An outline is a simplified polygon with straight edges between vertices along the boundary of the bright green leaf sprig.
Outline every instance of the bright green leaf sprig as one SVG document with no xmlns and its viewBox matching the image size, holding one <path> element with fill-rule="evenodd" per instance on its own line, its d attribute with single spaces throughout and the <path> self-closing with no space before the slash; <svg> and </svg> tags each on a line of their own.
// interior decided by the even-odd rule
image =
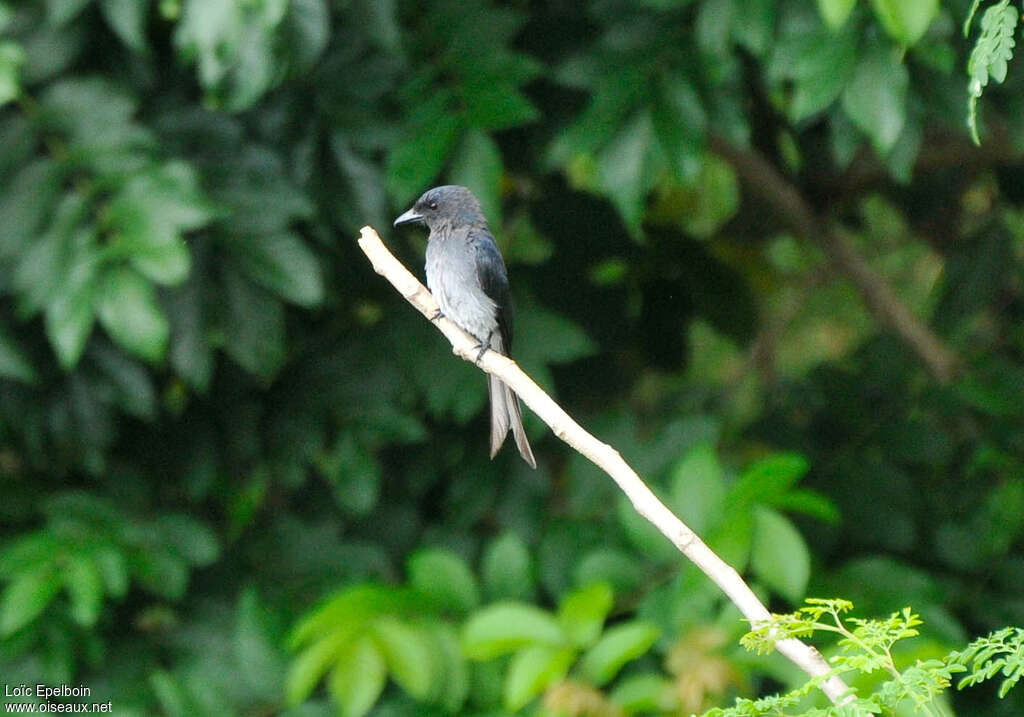
<svg viewBox="0 0 1024 717">
<path fill-rule="evenodd" d="M 1017 627 L 1007 627 L 980 638 L 970 643 L 964 650 L 952 653 L 948 658 L 949 662 L 968 672 L 957 684 L 958 689 L 977 684 L 985 680 L 1001 675 L 1003 679 L 998 692 L 1001 699 L 1014 687 L 1024 674 L 1024 629 Z"/>
<path fill-rule="evenodd" d="M 967 121 L 974 143 L 980 144 L 977 126 L 977 103 L 990 79 L 1001 84 L 1006 78 L 1008 60 L 1012 59 L 1015 42 L 1014 36 L 1018 21 L 1018 9 L 1007 0 L 1002 0 L 987 9 L 982 17 L 981 24 L 981 32 L 968 59 L 967 72 L 970 79 L 968 86 L 968 114 Z M 968 34 L 972 19 L 979 5 L 979 1 L 975 1 L 972 6 L 964 26 L 964 35 Z"/>
<path fill-rule="evenodd" d="M 1002 674 L 999 696 L 1003 698 L 1024 674 L 1024 628 L 1008 627 L 974 641 L 963 650 L 951 652 L 942 659 L 919 660 L 901 670 L 893 656 L 894 645 L 919 635 L 920 618 L 908 607 L 881 620 L 846 617 L 854 604 L 842 599 L 808 599 L 803 607 L 789 614 L 775 615 L 740 639 L 745 647 L 760 654 L 770 652 L 778 641 L 789 638 L 806 638 L 822 631 L 839 636 L 834 653 L 830 658 L 832 670 L 787 693 L 754 700 L 740 699 L 730 708 L 717 708 L 705 713 L 704 717 L 752 717 L 756 715 L 790 715 L 802 717 L 817 717 L 892 713 L 909 700 L 915 710 L 930 715 L 946 714 L 936 700 L 951 684 L 954 673 L 969 672 L 957 685 L 958 690 Z M 874 693 L 866 695 L 853 694 L 842 705 L 798 711 L 805 697 L 833 675 L 870 674 L 877 671 L 886 672 L 891 677 L 878 686 Z"/>
</svg>

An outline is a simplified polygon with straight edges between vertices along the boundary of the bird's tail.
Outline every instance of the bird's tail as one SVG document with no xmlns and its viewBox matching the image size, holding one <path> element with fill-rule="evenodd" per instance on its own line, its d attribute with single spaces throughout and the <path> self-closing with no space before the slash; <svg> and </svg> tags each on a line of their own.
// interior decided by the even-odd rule
<svg viewBox="0 0 1024 717">
<path fill-rule="evenodd" d="M 503 444 L 508 432 L 512 431 L 516 445 L 521 456 L 532 468 L 536 468 L 536 462 L 526 435 L 523 425 L 520 405 L 518 397 L 506 384 L 496 377 L 488 375 L 488 382 L 491 410 L 491 458 L 494 457 Z"/>
</svg>

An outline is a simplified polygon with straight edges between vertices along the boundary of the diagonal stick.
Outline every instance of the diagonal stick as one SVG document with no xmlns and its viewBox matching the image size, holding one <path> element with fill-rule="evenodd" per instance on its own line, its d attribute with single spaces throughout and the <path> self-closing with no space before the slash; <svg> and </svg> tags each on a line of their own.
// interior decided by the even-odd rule
<svg viewBox="0 0 1024 717">
<path fill-rule="evenodd" d="M 607 473 L 627 496 L 638 513 L 650 522 L 718 586 L 755 627 L 770 619 L 770 613 L 736 571 L 711 550 L 699 537 L 664 505 L 614 448 L 600 441 L 581 427 L 511 359 L 492 351 L 486 351 L 478 362 L 479 342 L 439 312 L 438 306 L 431 293 L 387 249 L 374 229 L 368 226 L 362 229 L 358 243 L 377 273 L 385 277 L 407 301 L 415 307 L 449 339 L 456 355 L 498 377 L 514 390 L 525 404 L 547 424 L 557 436 Z M 793 637 L 776 642 L 776 649 L 812 677 L 820 678 L 830 673 L 830 667 L 817 649 Z M 821 683 L 821 688 L 834 704 L 841 704 L 848 698 L 849 688 L 839 676 L 833 674 Z"/>
</svg>

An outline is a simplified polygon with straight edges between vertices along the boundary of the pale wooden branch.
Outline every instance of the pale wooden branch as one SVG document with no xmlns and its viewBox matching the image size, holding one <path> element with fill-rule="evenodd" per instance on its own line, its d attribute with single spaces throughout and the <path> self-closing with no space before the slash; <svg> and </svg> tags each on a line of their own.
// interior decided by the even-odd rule
<svg viewBox="0 0 1024 717">
<path fill-rule="evenodd" d="M 478 362 L 478 341 L 444 316 L 439 316 L 438 305 L 429 291 L 389 252 L 374 229 L 368 226 L 362 229 L 358 242 L 377 273 L 385 277 L 401 295 L 437 326 L 452 344 L 454 353 L 464 359 L 477 364 L 484 371 L 499 377 L 516 392 L 525 404 L 547 424 L 557 436 L 607 473 L 625 493 L 638 513 L 660 530 L 675 546 L 713 581 L 756 627 L 770 618 L 770 613 L 736 571 L 719 557 L 688 527 L 664 505 L 614 448 L 600 441 L 582 428 L 512 360 L 493 351 L 486 351 Z M 829 666 L 818 650 L 796 639 L 787 639 L 776 642 L 776 649 L 812 677 L 820 677 L 829 673 Z M 834 675 L 822 683 L 821 688 L 835 704 L 842 704 L 850 691 L 841 678 Z"/>
</svg>

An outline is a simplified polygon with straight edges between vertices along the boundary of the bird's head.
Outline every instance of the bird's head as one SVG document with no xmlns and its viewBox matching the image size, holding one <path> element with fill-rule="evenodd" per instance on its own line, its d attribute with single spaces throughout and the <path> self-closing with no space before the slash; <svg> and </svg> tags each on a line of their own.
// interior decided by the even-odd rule
<svg viewBox="0 0 1024 717">
<path fill-rule="evenodd" d="M 444 225 L 481 224 L 486 222 L 479 202 L 467 187 L 455 185 L 445 185 L 430 189 L 421 196 L 410 209 L 398 217 L 394 222 L 395 227 L 415 223 L 422 223 L 431 229 Z"/>
</svg>

